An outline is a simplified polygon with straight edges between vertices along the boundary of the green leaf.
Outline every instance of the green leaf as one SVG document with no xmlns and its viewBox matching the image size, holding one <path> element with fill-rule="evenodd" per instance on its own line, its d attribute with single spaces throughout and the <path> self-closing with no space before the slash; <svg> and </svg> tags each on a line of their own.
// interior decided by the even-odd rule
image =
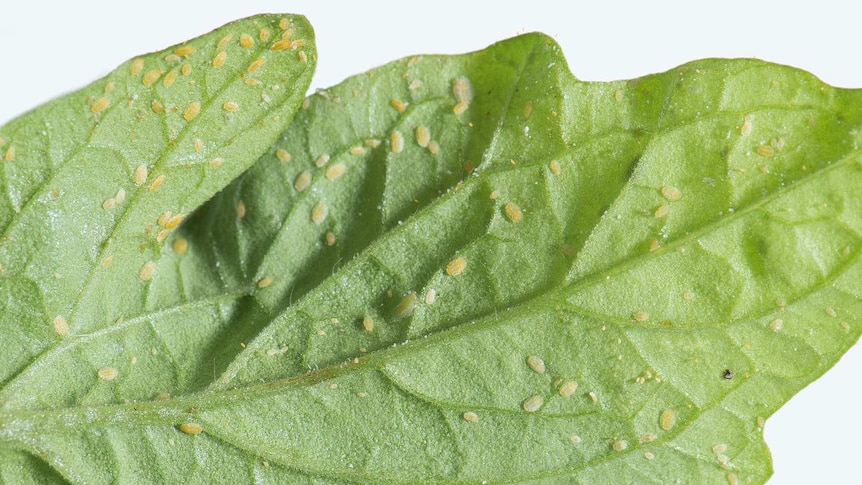
<svg viewBox="0 0 862 485">
<path fill-rule="evenodd" d="M 69 333 L 61 350 L 40 355 L 3 385 L 0 435 L 9 448 L 1 462 L 41 477 L 47 461 L 67 480 L 98 482 L 194 481 L 207 482 L 422 483 L 527 482 L 556 483 L 763 483 L 772 471 L 762 434 L 763 421 L 796 392 L 827 370 L 860 336 L 859 240 L 862 202 L 852 188 L 862 182 L 857 144 L 862 93 L 828 87 L 802 71 L 752 60 L 707 60 L 629 82 L 587 83 L 574 80 L 553 40 L 533 33 L 461 57 L 419 56 L 392 63 L 309 97 L 280 141 L 248 171 L 181 226 L 155 267 L 145 306 L 129 304 L 123 320 L 90 334 Z M 95 356 L 114 355 L 119 376 L 96 384 Z M 59 383 L 91 383 L 85 390 Z"/>
<path fill-rule="evenodd" d="M 6 351 L 0 355 L 0 402 L 5 414 L 0 419 L 3 446 L 2 477 L 15 483 L 26 478 L 15 470 L 26 470 L 36 476 L 49 468 L 16 451 L 14 425 L 18 412 L 88 406 L 152 398 L 151 387 L 171 375 L 170 361 L 143 361 L 143 355 L 162 350 L 159 325 L 154 316 L 137 326 L 135 316 L 158 313 L 164 307 L 156 291 L 163 277 L 157 266 L 167 248 L 165 240 L 187 215 L 253 164 L 286 127 L 308 89 L 315 60 L 312 30 L 303 17 L 264 15 L 234 22 L 208 34 L 162 51 L 132 59 L 103 79 L 26 114 L 0 128 L 0 231 L 0 338 Z M 97 483 L 117 474 L 117 468 L 93 466 L 94 456 L 68 457 L 32 443 L 28 449 L 70 480 Z M 141 352 L 141 364 L 128 353 Z M 144 374 L 135 374 L 136 367 L 148 368 Z"/>
</svg>

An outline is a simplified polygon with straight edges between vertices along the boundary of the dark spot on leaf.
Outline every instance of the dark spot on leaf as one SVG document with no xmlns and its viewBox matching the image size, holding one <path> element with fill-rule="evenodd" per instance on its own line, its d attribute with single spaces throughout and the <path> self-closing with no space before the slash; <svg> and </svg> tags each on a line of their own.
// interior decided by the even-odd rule
<svg viewBox="0 0 862 485">
<path fill-rule="evenodd" d="M 626 171 L 625 176 L 625 180 L 629 180 L 632 178 L 633 174 L 641 159 L 641 155 L 639 154 L 630 162 Z"/>
</svg>

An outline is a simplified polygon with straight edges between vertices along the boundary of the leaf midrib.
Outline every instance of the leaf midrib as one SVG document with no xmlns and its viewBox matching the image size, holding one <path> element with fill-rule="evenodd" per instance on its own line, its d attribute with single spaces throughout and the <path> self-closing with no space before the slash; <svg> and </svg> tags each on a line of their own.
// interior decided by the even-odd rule
<svg viewBox="0 0 862 485">
<path fill-rule="evenodd" d="M 511 314 L 520 309 L 547 301 L 557 303 L 566 300 L 557 298 L 564 293 L 574 293 L 597 284 L 607 278 L 627 271 L 649 259 L 675 250 L 696 239 L 738 219 L 796 188 L 820 177 L 832 170 L 858 162 L 854 160 L 862 153 L 861 149 L 853 152 L 838 161 L 824 166 L 766 195 L 755 202 L 733 212 L 663 246 L 658 250 L 642 254 L 603 271 L 565 285 L 541 296 L 529 298 L 498 314 Z M 491 316 L 484 316 L 473 320 L 457 327 L 452 327 L 399 346 L 378 351 L 360 358 L 360 362 L 371 362 L 379 366 L 405 352 L 435 344 L 440 339 L 456 339 L 463 333 L 470 333 L 492 325 Z M 189 305 L 206 305 L 212 302 L 226 302 L 253 294 L 253 287 L 189 302 L 185 302 L 177 306 L 144 313 L 129 319 L 122 325 L 112 327 L 87 335 L 94 336 L 112 332 L 135 323 L 144 322 L 157 315 L 171 313 Z M 305 374 L 275 381 L 271 383 L 257 384 L 231 389 L 221 389 L 188 395 L 196 403 L 200 396 L 213 395 L 224 393 L 227 397 L 235 390 L 254 394 L 253 389 L 257 387 L 273 389 L 283 385 L 300 385 L 308 375 L 311 380 L 318 380 L 310 376 L 326 373 L 328 369 L 345 367 L 341 365 L 330 366 Z M 567 302 L 567 307 L 586 316 L 603 317 L 608 321 L 617 321 L 611 317 L 586 310 Z M 449 191 L 423 210 L 428 210 L 454 196 L 455 191 Z M 77 339 L 72 343 L 50 349 L 60 351 L 88 339 Z M 346 271 L 359 262 L 355 260 L 341 268 L 339 272 Z M 390 234 L 409 229 L 406 224 L 394 228 Z M 483 183 L 484 177 L 480 176 L 467 182 L 471 184 Z M 67 409 L 100 409 L 106 406 L 93 406 Z M 11 379 L 3 391 L 5 392 L 18 377 Z M 376 243 L 368 247 L 367 252 L 375 247 Z M 827 285 L 827 279 L 818 286 Z M 531 166 L 526 164 L 520 168 Z"/>
<path fill-rule="evenodd" d="M 511 315 L 530 310 L 532 306 L 540 306 L 546 301 L 558 304 L 562 303 L 571 310 L 589 317 L 605 319 L 610 322 L 618 322 L 610 316 L 588 311 L 559 298 L 561 294 L 585 289 L 611 276 L 627 271 L 649 259 L 671 251 L 724 225 L 729 224 L 775 199 L 833 170 L 859 162 L 855 158 L 862 154 L 862 149 L 853 152 L 837 162 L 829 164 L 761 198 L 755 203 L 751 204 L 667 244 L 660 249 L 629 259 L 624 263 L 578 281 L 567 284 L 548 293 L 524 300 L 518 304 L 495 314 L 481 317 L 461 326 L 449 328 L 402 345 L 375 352 L 359 358 L 360 362 L 379 367 L 404 353 L 436 344 L 437 340 L 458 338 L 462 333 L 472 333 L 492 325 L 503 315 Z M 228 396 L 236 392 L 247 394 L 256 388 L 275 389 L 280 386 L 301 383 L 307 378 L 317 382 L 322 374 L 330 374 L 332 369 L 353 368 L 357 365 L 337 364 L 304 374 L 261 384 L 254 384 L 236 388 L 205 391 L 190 396 L 222 394 Z M 170 313 L 192 305 L 207 305 L 213 302 L 227 301 L 253 294 L 254 288 L 226 293 L 139 315 L 124 322 L 126 326 L 147 320 L 157 315 Z M 822 288 L 843 273 L 845 265 L 830 278 L 825 280 L 817 286 Z M 114 327 L 89 335 L 94 336 L 115 331 Z M 92 406 L 67 409 L 99 409 L 107 406 Z M 454 195 L 454 191 L 441 196 L 438 203 Z M 356 263 L 351 262 L 338 271 L 347 271 Z M 395 227 L 393 231 L 407 230 L 406 225 Z M 480 177 L 467 183 L 482 183 Z M 858 259 L 860 252 L 854 252 L 852 257 Z M 325 377 L 326 379 L 336 376 L 332 374 Z"/>
</svg>

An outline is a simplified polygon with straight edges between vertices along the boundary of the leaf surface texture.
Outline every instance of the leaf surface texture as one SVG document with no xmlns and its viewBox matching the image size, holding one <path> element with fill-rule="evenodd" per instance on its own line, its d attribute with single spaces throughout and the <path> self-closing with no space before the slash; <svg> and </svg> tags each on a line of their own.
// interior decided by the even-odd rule
<svg viewBox="0 0 862 485">
<path fill-rule="evenodd" d="M 172 117 L 128 114 L 114 128 L 150 122 L 164 135 L 141 144 L 137 155 L 132 140 L 96 142 L 107 120 L 92 121 L 73 139 L 39 138 L 50 112 L 88 119 L 104 83 L 36 111 L 0 130 L 5 149 L 16 146 L 15 160 L 4 165 L 9 202 L 5 221 L 2 330 L 15 350 L 4 355 L 0 435 L 6 444 L 3 461 L 40 479 L 55 473 L 72 482 L 255 481 L 266 483 L 670 483 L 764 483 L 772 470 L 762 435 L 763 421 L 794 394 L 828 369 L 859 337 L 861 199 L 858 141 L 862 101 L 858 91 L 835 89 L 798 70 L 754 60 L 704 60 L 631 81 L 596 83 L 575 80 L 553 40 L 531 33 L 464 56 L 414 56 L 370 71 L 306 98 L 290 126 L 254 165 L 158 243 L 161 213 L 189 213 L 252 163 L 233 169 L 226 149 L 261 154 L 299 100 L 283 77 L 306 75 L 294 48 L 259 54 L 294 56 L 239 106 L 283 105 L 284 115 L 265 110 L 228 133 L 221 126 L 231 85 L 246 92 L 252 53 L 230 77 L 211 70 L 195 84 L 215 100 L 200 104 L 216 120 L 203 138 L 221 140 L 214 154 L 194 155 L 194 121 L 183 122 L 184 104 Z M 226 56 L 259 48 L 264 22 L 276 43 L 280 18 L 265 17 L 234 25 Z M 121 211 L 98 208 L 113 186 L 127 184 Z M 130 185 L 138 159 L 158 160 L 141 187 Z M 18 170 L 18 149 L 42 150 L 44 167 L 34 162 Z M 223 32 L 198 44 L 214 57 Z M 96 167 L 74 171 L 76 150 Z M 69 333 L 59 336 L 53 316 L 64 316 Z M 166 172 L 163 186 L 150 193 L 151 179 Z M 141 281 L 146 261 L 152 261 L 152 278 Z M 206 163 L 217 154 L 225 161 L 216 168 Z M 60 187 L 59 204 L 50 202 L 53 187 Z M 270 140 L 251 132 L 272 128 Z"/>
</svg>

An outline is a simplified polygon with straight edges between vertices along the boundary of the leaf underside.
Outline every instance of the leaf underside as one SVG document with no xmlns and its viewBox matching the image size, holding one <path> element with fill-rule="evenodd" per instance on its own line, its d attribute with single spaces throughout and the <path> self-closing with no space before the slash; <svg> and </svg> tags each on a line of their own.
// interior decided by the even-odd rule
<svg viewBox="0 0 862 485">
<path fill-rule="evenodd" d="M 862 198 L 852 189 L 862 183 L 857 144 L 862 102 L 859 92 L 833 88 L 798 70 L 754 60 L 705 60 L 632 81 L 593 83 L 574 80 L 555 42 L 533 33 L 463 56 L 415 56 L 379 68 L 306 98 L 289 127 L 257 162 L 180 225 L 167 230 L 164 212 L 188 214 L 251 164 L 275 138 L 304 93 L 313 53 L 309 27 L 294 17 L 291 38 L 309 39 L 302 49 L 269 50 L 284 29 L 278 17 L 261 17 L 228 25 L 227 62 L 244 53 L 231 76 L 193 65 L 208 123 L 184 122 L 185 98 L 155 117 L 149 101 L 174 87 L 132 91 L 131 64 L 121 68 L 105 114 L 91 111 L 112 77 L 0 128 L 0 154 L 16 149 L 3 167 L 4 186 L 0 334 L 10 351 L 0 357 L 0 477 L 7 481 L 143 482 L 450 483 L 763 483 L 772 471 L 762 434 L 764 419 L 834 363 L 860 336 Z M 211 65 L 225 31 L 194 44 Z M 262 52 L 268 55 L 259 86 L 246 85 L 249 67 Z M 138 159 L 150 162 L 146 184 L 133 184 Z M 124 185 L 127 200 L 109 210 L 100 205 Z M 231 88 L 245 97 L 238 111 L 225 110 Z M 196 153 L 195 138 L 213 140 L 213 152 Z M 249 105 L 258 110 L 227 127 Z M 154 192 L 148 189 L 162 172 L 167 178 Z M 277 55 L 292 56 L 274 70 Z"/>
</svg>

